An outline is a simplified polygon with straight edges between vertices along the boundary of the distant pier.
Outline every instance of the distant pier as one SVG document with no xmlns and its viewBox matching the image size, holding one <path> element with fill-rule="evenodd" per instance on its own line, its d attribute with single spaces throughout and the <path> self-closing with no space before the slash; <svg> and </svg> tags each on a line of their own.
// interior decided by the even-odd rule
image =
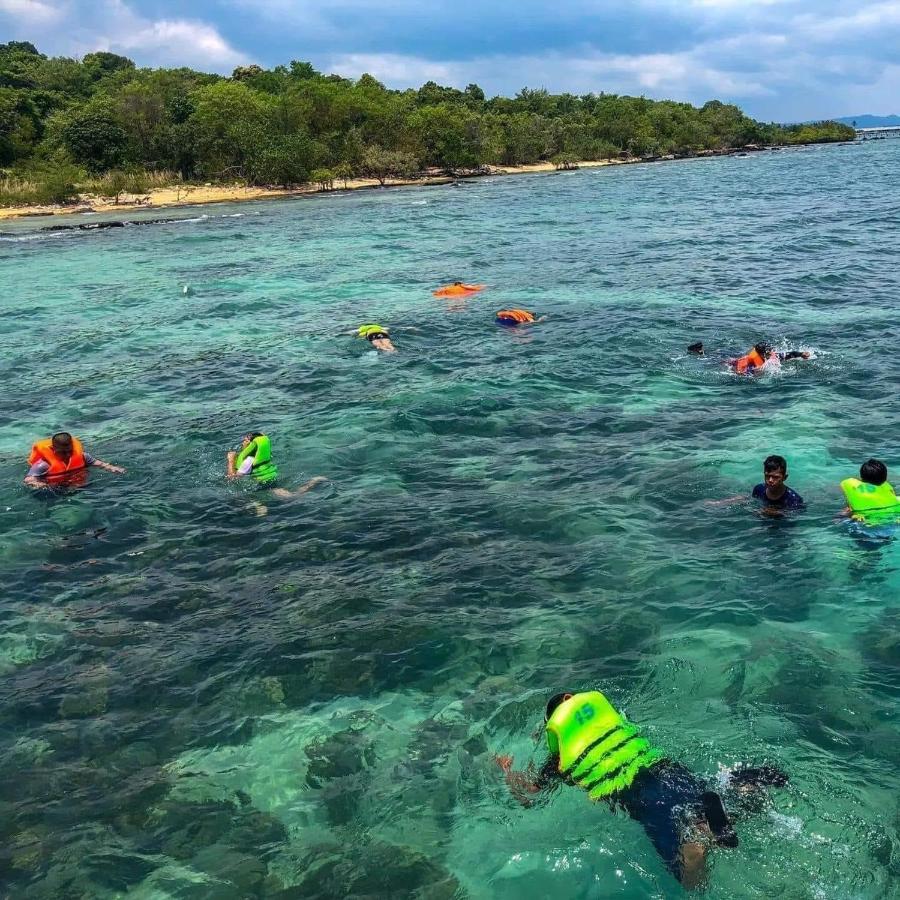
<svg viewBox="0 0 900 900">
<path fill-rule="evenodd" d="M 887 126 L 881 127 L 855 128 L 856 134 L 858 140 L 882 139 L 892 137 L 900 137 L 900 126 Z"/>
</svg>

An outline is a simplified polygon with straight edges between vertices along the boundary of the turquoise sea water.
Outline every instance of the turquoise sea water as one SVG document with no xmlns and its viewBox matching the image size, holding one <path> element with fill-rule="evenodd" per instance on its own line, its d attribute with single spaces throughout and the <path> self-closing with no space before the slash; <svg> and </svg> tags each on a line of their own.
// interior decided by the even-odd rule
<svg viewBox="0 0 900 900">
<path fill-rule="evenodd" d="M 681 895 L 637 824 L 565 786 L 547 804 L 524 810 L 510 799 L 492 754 L 542 762 L 541 711 L 551 692 L 599 687 L 672 755 L 707 777 L 738 761 L 778 763 L 792 779 L 763 810 L 739 822 L 740 848 L 713 853 L 707 897 L 884 898 L 899 896 L 900 634 L 898 544 L 861 542 L 833 519 L 842 504 L 837 485 L 871 455 L 886 459 L 898 482 L 900 140 L 735 157 L 179 211 L 179 221 L 99 231 L 44 233 L 35 219 L 0 226 L 2 417 L 0 667 L 0 896 L 31 898 L 643 898 Z M 99 457 L 128 467 L 125 477 L 95 471 L 89 489 L 47 502 L 20 486 L 31 441 L 68 427 Z M 250 428 L 268 430 L 286 487 L 322 473 L 330 484 L 289 502 L 224 482 L 224 454 Z M 759 338 L 815 350 L 815 359 L 757 379 L 739 379 L 682 352 L 698 338 L 715 354 L 738 354 Z M 705 503 L 749 491 L 770 452 L 783 452 L 808 509 L 787 519 L 765 519 L 752 506 Z M 385 357 L 343 333 L 369 320 L 392 327 L 399 354 Z M 550 318 L 525 334 L 495 327 L 493 311 L 515 304 Z M 457 278 L 490 285 L 466 303 L 435 300 L 430 289 Z"/>
</svg>

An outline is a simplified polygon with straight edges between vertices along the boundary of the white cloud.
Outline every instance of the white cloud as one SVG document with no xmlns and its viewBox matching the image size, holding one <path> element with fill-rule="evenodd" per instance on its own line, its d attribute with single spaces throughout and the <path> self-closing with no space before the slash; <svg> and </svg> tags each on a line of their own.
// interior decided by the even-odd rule
<svg viewBox="0 0 900 900">
<path fill-rule="evenodd" d="M 700 95 L 711 97 L 725 93 L 746 97 L 765 96 L 772 91 L 758 80 L 743 77 L 704 63 L 693 51 L 678 54 L 621 55 L 586 52 L 582 55 L 500 56 L 470 59 L 463 61 L 439 61 L 393 54 L 353 54 L 334 57 L 326 68 L 349 77 L 357 77 L 365 71 L 393 86 L 416 87 L 429 79 L 461 88 L 473 80 L 493 86 L 505 93 L 511 93 L 526 85 L 533 87 L 545 86 L 575 92 L 649 93 L 658 98 L 687 99 Z M 566 84 L 559 84 L 563 72 Z"/>
<path fill-rule="evenodd" d="M 29 26 L 47 25 L 63 18 L 64 12 L 60 5 L 53 5 L 35 0 L 0 0 L 0 13 L 5 13 L 15 17 L 19 23 Z"/>
<path fill-rule="evenodd" d="M 42 0 L 0 0 L 0 22 L 5 14 L 10 16 L 9 28 L 13 36 L 34 42 L 45 52 L 79 56 L 94 51 L 103 50 L 137 56 L 141 65 L 190 66 L 207 70 L 227 71 L 250 60 L 247 56 L 230 45 L 214 25 L 207 22 L 181 18 L 154 19 L 141 14 L 123 0 L 94 0 L 88 4 L 73 0 L 51 4 Z"/>
</svg>

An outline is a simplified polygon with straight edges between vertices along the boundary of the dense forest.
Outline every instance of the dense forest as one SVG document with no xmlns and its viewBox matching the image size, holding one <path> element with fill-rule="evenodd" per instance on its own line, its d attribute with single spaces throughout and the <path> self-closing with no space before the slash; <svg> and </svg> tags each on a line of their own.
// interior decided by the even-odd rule
<svg viewBox="0 0 900 900">
<path fill-rule="evenodd" d="M 756 144 L 790 144 L 853 139 L 853 128 L 833 122 L 788 127 L 755 122 L 734 106 L 713 100 L 702 106 L 601 93 L 552 95 L 545 90 L 523 89 L 515 98 L 487 97 L 475 83 L 461 90 L 428 82 L 417 90 L 391 90 L 366 73 L 356 80 L 319 73 L 306 61 L 266 70 L 254 65 L 238 68 L 228 77 L 180 69 L 138 69 L 130 59 L 108 52 L 89 53 L 81 59 L 49 58 L 25 41 L 0 44 L 0 203 L 65 202 L 82 190 L 143 191 L 150 185 L 180 181 L 220 181 L 289 186 L 311 181 L 325 184 L 359 175 L 381 178 L 409 176 L 428 167 L 456 170 L 537 162 L 684 155 Z"/>
</svg>

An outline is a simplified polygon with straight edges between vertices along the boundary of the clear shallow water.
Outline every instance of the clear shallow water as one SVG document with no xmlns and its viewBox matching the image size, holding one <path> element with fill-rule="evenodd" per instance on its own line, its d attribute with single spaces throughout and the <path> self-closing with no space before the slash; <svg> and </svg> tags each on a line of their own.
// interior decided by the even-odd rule
<svg viewBox="0 0 900 900">
<path fill-rule="evenodd" d="M 203 210 L 179 222 L 94 232 L 40 234 L 34 221 L 2 225 L 0 277 L 6 288 L 0 338 L 8 389 L 0 407 L 3 602 L 0 612 L 0 883 L 10 897 L 426 897 L 430 898 L 669 897 L 681 893 L 636 824 L 565 788 L 545 807 L 523 810 L 510 801 L 491 754 L 543 761 L 536 734 L 548 693 L 599 685 L 673 755 L 707 776 L 738 760 L 778 762 L 793 779 L 765 812 L 740 823 L 741 848 L 714 854 L 708 897 L 875 898 L 896 896 L 899 868 L 897 699 L 900 692 L 899 545 L 863 546 L 832 520 L 841 503 L 836 484 L 871 454 L 887 459 L 898 482 L 898 140 L 775 154 L 603 170 Z M 97 473 L 88 491 L 49 503 L 19 486 L 31 441 L 67 426 L 99 457 L 128 466 L 127 478 Z M 223 483 L 223 452 L 253 427 L 268 430 L 287 486 L 324 473 L 331 485 L 288 503 Z M 756 380 L 735 379 L 682 353 L 695 338 L 726 355 L 762 337 L 815 350 L 817 359 Z M 809 509 L 789 520 L 764 520 L 747 507 L 704 504 L 751 488 L 768 452 L 782 452 Z M 369 320 L 393 327 L 400 354 L 385 358 L 341 333 Z M 523 336 L 493 326 L 494 310 L 520 304 L 551 318 Z M 455 278 L 489 283 L 490 289 L 464 304 L 434 300 L 429 290 Z"/>
</svg>

